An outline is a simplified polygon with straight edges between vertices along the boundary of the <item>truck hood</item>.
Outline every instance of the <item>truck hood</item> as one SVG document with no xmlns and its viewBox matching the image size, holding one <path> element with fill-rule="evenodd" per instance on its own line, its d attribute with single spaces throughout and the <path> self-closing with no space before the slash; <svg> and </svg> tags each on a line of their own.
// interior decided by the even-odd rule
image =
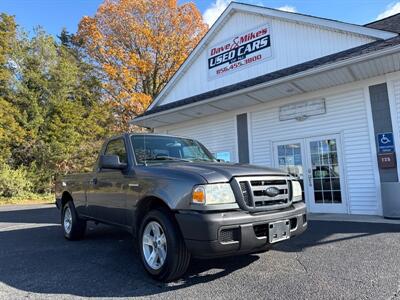
<svg viewBox="0 0 400 300">
<path fill-rule="evenodd" d="M 185 171 L 192 174 L 195 173 L 201 176 L 209 183 L 226 182 L 230 181 L 232 177 L 241 176 L 248 176 L 273 175 L 284 176 L 289 175 L 281 170 L 277 169 L 245 164 L 215 163 L 217 162 L 172 162 L 163 164 L 163 167 L 167 168 L 171 168 L 177 170 Z"/>
</svg>

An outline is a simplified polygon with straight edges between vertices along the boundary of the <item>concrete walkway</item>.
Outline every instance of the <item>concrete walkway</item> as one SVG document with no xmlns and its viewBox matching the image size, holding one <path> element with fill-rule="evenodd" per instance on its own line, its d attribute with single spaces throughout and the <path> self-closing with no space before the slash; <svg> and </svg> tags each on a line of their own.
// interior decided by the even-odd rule
<svg viewBox="0 0 400 300">
<path fill-rule="evenodd" d="M 380 216 L 362 215 L 335 214 L 319 213 L 310 213 L 308 216 L 309 220 L 320 221 L 332 221 L 353 222 L 372 223 L 395 224 L 399 224 L 400 226 L 400 219 L 386 219 Z"/>
</svg>

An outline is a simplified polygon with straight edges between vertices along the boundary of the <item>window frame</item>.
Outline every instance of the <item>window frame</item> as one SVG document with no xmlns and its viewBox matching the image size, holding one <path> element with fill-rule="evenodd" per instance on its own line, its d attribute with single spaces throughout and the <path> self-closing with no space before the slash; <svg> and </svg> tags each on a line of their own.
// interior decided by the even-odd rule
<svg viewBox="0 0 400 300">
<path fill-rule="evenodd" d="M 111 143 L 121 140 L 122 140 L 123 145 L 124 145 L 126 160 L 127 161 L 123 162 L 120 160 L 121 163 L 126 163 L 128 166 L 129 162 L 129 157 L 127 148 L 124 137 L 117 137 L 108 141 L 106 145 L 104 150 L 103 155 L 107 155 L 107 151 L 110 144 Z M 110 155 L 114 155 L 116 154 L 112 154 Z"/>
</svg>

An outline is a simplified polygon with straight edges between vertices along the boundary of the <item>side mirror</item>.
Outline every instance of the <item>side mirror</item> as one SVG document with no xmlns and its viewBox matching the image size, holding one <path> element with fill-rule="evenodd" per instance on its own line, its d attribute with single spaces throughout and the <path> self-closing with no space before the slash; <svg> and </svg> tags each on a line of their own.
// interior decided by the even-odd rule
<svg viewBox="0 0 400 300">
<path fill-rule="evenodd" d="M 102 169 L 113 169 L 122 170 L 126 168 L 127 166 L 127 164 L 125 163 L 121 163 L 118 155 L 101 155 L 100 158 L 99 163 L 99 167 Z"/>
</svg>

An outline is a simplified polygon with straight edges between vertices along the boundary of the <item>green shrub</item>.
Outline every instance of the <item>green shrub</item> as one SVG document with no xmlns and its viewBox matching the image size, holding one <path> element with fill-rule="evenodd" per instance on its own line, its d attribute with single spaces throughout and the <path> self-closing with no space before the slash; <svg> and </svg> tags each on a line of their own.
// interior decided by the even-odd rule
<svg viewBox="0 0 400 300">
<path fill-rule="evenodd" d="M 29 179 L 28 173 L 25 167 L 20 167 L 14 170 L 10 166 L 5 163 L 0 163 L 0 197 L 18 197 L 23 196 L 29 194 L 32 190 L 32 183 Z"/>
<path fill-rule="evenodd" d="M 50 168 L 38 167 L 34 161 L 30 166 L 26 168 L 26 173 L 32 185 L 31 187 L 31 191 L 36 194 L 47 194 L 52 192 L 54 187 L 54 181 L 53 179 L 54 175 L 54 171 Z"/>
</svg>

